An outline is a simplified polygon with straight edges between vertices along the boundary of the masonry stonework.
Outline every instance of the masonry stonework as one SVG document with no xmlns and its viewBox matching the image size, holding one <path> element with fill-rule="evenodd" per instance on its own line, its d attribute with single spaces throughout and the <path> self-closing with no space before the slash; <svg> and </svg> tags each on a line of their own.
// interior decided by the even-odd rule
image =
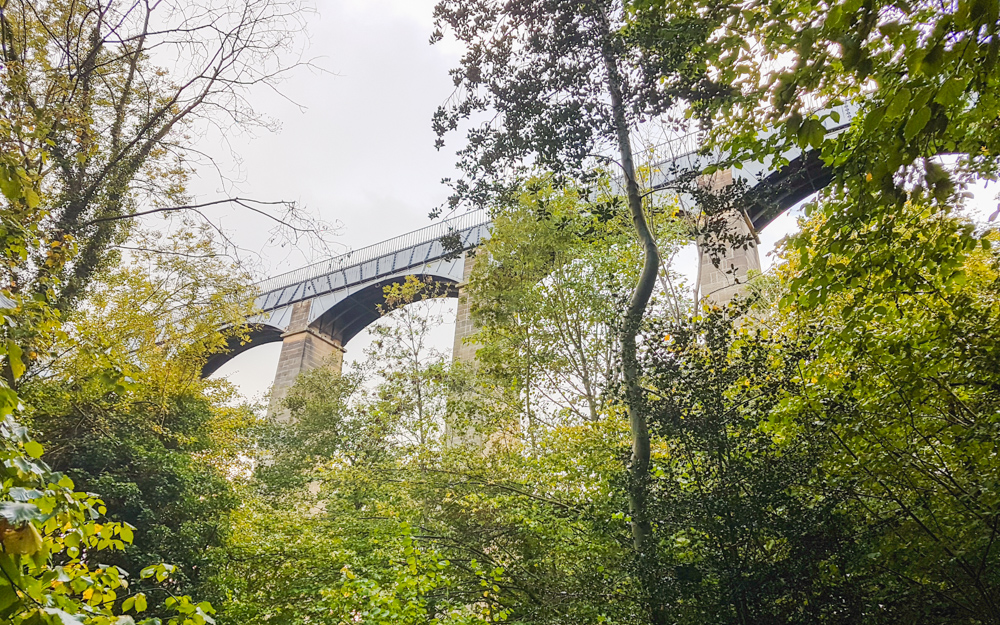
<svg viewBox="0 0 1000 625">
<path fill-rule="evenodd" d="M 467 251 L 464 255 L 463 281 L 458 285 L 459 291 L 453 352 L 453 362 L 470 364 L 474 363 L 478 346 L 474 343 L 464 341 L 468 337 L 473 336 L 477 331 L 471 316 L 471 308 L 468 295 L 465 288 L 475 263 L 475 255 Z"/>
<path fill-rule="evenodd" d="M 760 272 L 761 267 L 758 249 L 752 241 L 747 248 L 727 249 L 724 257 L 720 258 L 718 268 L 714 265 L 713 260 L 707 252 L 701 254 L 700 285 L 699 291 L 702 298 L 706 298 L 711 304 L 724 305 L 729 302 L 745 287 L 749 270 Z M 730 220 L 729 227 L 739 235 L 747 235 L 751 232 L 741 215 Z"/>
<path fill-rule="evenodd" d="M 339 373 L 342 369 L 344 348 L 335 339 L 324 336 L 308 326 L 311 300 L 297 302 L 293 307 L 289 330 L 282 335 L 282 347 L 272 388 L 268 414 L 282 421 L 287 421 L 289 417 L 288 412 L 280 404 L 300 373 L 326 366 Z"/>
<path fill-rule="evenodd" d="M 701 260 L 699 287 L 700 296 L 715 305 L 724 305 L 731 301 L 746 285 L 749 270 L 759 272 L 761 267 L 758 249 L 755 243 L 756 237 L 743 214 L 731 217 L 728 224 L 730 231 L 742 238 L 752 235 L 747 248 L 727 249 L 724 257 L 719 259 L 719 266 L 716 267 L 710 254 L 699 249 Z M 723 170 L 699 180 L 699 184 L 711 190 L 718 190 L 732 184 L 732 170 Z"/>
</svg>

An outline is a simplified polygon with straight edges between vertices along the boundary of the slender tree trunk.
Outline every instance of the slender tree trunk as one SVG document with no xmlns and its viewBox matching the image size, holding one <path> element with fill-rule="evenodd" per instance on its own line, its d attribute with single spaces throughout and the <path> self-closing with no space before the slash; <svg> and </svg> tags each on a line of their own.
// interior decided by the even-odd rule
<svg viewBox="0 0 1000 625">
<path fill-rule="evenodd" d="M 628 493 L 633 541 L 638 557 L 641 578 L 649 597 L 651 621 L 654 625 L 666 625 L 666 614 L 657 595 L 656 572 L 656 548 L 648 508 L 650 441 L 641 385 L 636 342 L 643 318 L 656 282 L 660 259 L 658 249 L 643 212 L 641 197 L 636 180 L 629 128 L 626 117 L 622 93 L 622 79 L 610 39 L 610 27 L 605 15 L 605 27 L 603 53 L 612 105 L 613 118 L 625 181 L 628 205 L 635 230 L 643 247 L 644 256 L 643 267 L 627 307 L 621 332 L 622 370 L 632 443 L 632 453 L 629 465 L 629 484 Z"/>
</svg>

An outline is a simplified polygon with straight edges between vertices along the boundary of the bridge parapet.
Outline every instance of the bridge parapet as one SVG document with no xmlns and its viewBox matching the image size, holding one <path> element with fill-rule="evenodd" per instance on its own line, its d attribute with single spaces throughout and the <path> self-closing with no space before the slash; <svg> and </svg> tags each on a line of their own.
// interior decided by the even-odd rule
<svg viewBox="0 0 1000 625">
<path fill-rule="evenodd" d="M 327 293 L 417 267 L 447 257 L 452 250 L 445 250 L 441 240 L 448 235 L 457 237 L 459 252 L 475 247 L 488 236 L 490 220 L 486 211 L 474 211 L 379 243 L 264 280 L 257 285 L 258 292 L 257 305 L 261 311 L 267 312 Z"/>
</svg>

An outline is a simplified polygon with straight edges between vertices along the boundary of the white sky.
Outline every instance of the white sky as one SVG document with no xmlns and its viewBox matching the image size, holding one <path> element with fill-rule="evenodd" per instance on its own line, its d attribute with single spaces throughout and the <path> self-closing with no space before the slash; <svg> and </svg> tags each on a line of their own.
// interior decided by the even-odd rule
<svg viewBox="0 0 1000 625">
<path fill-rule="evenodd" d="M 285 97 L 263 89 L 250 95 L 257 110 L 281 122 L 278 133 L 230 133 L 224 140 L 216 133 L 205 133 L 196 148 L 214 157 L 228 181 L 222 182 L 214 169 L 206 167 L 190 187 L 200 201 L 215 199 L 226 193 L 263 200 L 293 200 L 325 221 L 342 224 L 335 252 L 356 249 L 430 224 L 427 213 L 446 199 L 447 191 L 439 179 L 453 175 L 455 141 L 440 152 L 435 150 L 430 116 L 452 91 L 448 70 L 457 65 L 460 51 L 453 45 L 429 45 L 434 0 L 317 0 L 316 13 L 309 19 L 309 44 L 305 55 L 330 73 L 299 70 L 279 88 Z M 240 213 L 222 211 L 212 215 L 243 247 L 261 252 L 261 267 L 276 274 L 319 259 L 305 246 L 267 246 L 269 223 Z M 248 398 L 262 396 L 270 386 L 281 345 L 272 343 L 241 354 L 214 374 L 232 380 Z M 761 256 L 766 270 L 774 243 L 795 228 L 795 217 L 787 212 L 762 233 Z M 365 332 L 348 344 L 347 363 L 360 357 L 369 339 Z M 451 347 L 453 324 L 440 328 L 436 341 L 441 348 Z M 692 276 L 694 272 L 693 253 L 681 260 L 681 271 Z M 984 207 L 995 207 L 994 190 L 978 194 Z M 453 299 L 444 305 L 453 312 Z"/>
</svg>

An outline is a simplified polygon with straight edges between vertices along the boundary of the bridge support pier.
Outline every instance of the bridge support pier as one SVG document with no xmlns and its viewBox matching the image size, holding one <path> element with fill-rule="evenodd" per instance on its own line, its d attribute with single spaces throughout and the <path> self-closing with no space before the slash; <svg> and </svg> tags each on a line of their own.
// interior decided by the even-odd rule
<svg viewBox="0 0 1000 625">
<path fill-rule="evenodd" d="M 474 364 L 477 347 L 474 343 L 466 343 L 465 339 L 475 334 L 476 330 L 471 315 L 471 305 L 465 288 L 467 284 L 475 262 L 475 256 L 468 251 L 463 254 L 463 277 L 458 286 L 458 300 L 453 350 L 453 363 Z"/>
<path fill-rule="evenodd" d="M 722 306 L 728 303 L 746 287 L 748 271 L 760 272 L 761 268 L 759 253 L 754 238 L 746 249 L 740 248 L 726 250 L 724 257 L 720 258 L 718 268 L 714 264 L 710 254 L 699 247 L 699 255 L 702 259 L 699 274 L 699 291 L 701 299 L 707 299 L 710 304 Z M 731 231 L 742 237 L 752 234 L 743 216 L 739 215 L 731 220 L 729 226 Z"/>
<path fill-rule="evenodd" d="M 458 299 L 453 349 L 453 364 L 459 364 L 474 368 L 476 364 L 476 352 L 479 346 L 473 342 L 465 342 L 467 338 L 476 334 L 477 330 L 471 315 L 471 303 L 466 287 L 474 266 L 476 257 L 468 250 L 463 256 L 463 278 L 458 284 Z M 468 398 L 474 391 L 466 390 L 460 395 L 450 397 L 448 413 L 445 418 L 444 429 L 444 444 L 451 447 L 467 445 L 477 448 L 481 447 L 483 441 L 473 424 L 464 420 L 470 416 L 463 414 L 457 418 L 452 412 L 452 403 L 460 404 L 463 397 Z"/>
<path fill-rule="evenodd" d="M 728 232 L 743 240 L 750 240 L 747 248 L 728 248 L 716 267 L 711 256 L 703 247 L 702 241 L 698 242 L 700 259 L 698 292 L 701 299 L 706 299 L 710 304 L 723 306 L 731 301 L 746 285 L 748 272 L 752 270 L 758 272 L 761 268 L 759 253 L 757 247 L 758 239 L 748 219 L 742 214 L 731 216 L 727 225 Z M 698 182 L 699 186 L 713 192 L 721 190 L 733 183 L 733 172 L 729 169 L 701 177 Z"/>
<path fill-rule="evenodd" d="M 312 300 L 305 300 L 294 304 L 289 329 L 282 336 L 282 347 L 271 391 L 268 415 L 287 422 L 289 415 L 280 404 L 300 373 L 324 366 L 328 367 L 339 373 L 342 369 L 344 349 L 336 339 L 325 336 L 309 326 L 309 319 Z"/>
</svg>

